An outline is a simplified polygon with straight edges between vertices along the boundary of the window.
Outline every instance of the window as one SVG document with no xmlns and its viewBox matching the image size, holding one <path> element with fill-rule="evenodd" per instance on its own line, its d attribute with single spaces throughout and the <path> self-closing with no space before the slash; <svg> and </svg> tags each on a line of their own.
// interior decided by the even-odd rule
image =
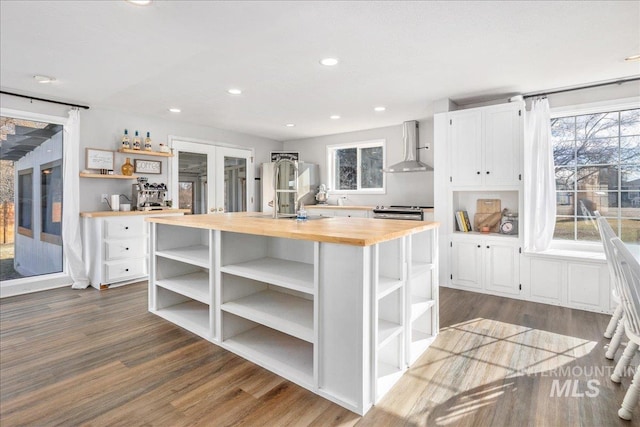
<svg viewBox="0 0 640 427">
<path fill-rule="evenodd" d="M 384 140 L 378 140 L 347 144 L 327 146 L 329 186 L 333 193 L 383 193 L 385 189 L 385 179 L 383 168 L 385 157 Z"/>
<path fill-rule="evenodd" d="M 600 237 L 590 217 L 596 209 L 605 217 L 624 242 L 640 244 L 640 109 L 627 109 L 551 118 L 551 127 L 555 166 L 557 211 L 554 239 L 585 241 L 599 241 Z"/>
<path fill-rule="evenodd" d="M 33 237 L 33 168 L 21 170 L 18 173 L 18 233 L 29 237 Z"/>
<path fill-rule="evenodd" d="M 61 160 L 52 162 L 41 165 L 41 227 L 41 240 L 58 245 L 62 245 L 61 230 L 62 232 L 62 175 Z"/>
</svg>

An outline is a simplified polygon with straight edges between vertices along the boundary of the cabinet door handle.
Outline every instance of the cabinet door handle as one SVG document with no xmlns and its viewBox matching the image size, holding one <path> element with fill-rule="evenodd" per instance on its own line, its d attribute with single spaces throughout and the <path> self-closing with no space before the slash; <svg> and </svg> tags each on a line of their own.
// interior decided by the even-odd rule
<svg viewBox="0 0 640 427">
<path fill-rule="evenodd" d="M 125 226 L 125 230 L 128 230 L 130 228 L 127 226 Z"/>
<path fill-rule="evenodd" d="M 480 248 L 481 246 L 482 245 L 477 245 L 477 248 Z"/>
<path fill-rule="evenodd" d="M 479 171 L 477 171 L 477 174 L 479 175 L 482 173 Z"/>
<path fill-rule="evenodd" d="M 489 249 L 491 247 L 487 245 L 486 248 Z"/>
<path fill-rule="evenodd" d="M 127 247 L 124 249 L 128 251 L 130 249 Z"/>
<path fill-rule="evenodd" d="M 129 270 L 130 269 L 126 268 L 125 271 L 128 272 Z"/>
<path fill-rule="evenodd" d="M 489 175 L 490 173 L 490 171 L 486 171 L 486 174 Z"/>
</svg>

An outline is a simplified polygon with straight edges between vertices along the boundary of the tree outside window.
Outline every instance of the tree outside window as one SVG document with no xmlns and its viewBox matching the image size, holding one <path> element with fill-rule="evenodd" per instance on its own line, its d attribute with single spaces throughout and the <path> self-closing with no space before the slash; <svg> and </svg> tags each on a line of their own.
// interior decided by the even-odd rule
<svg viewBox="0 0 640 427">
<path fill-rule="evenodd" d="M 586 241 L 598 241 L 600 237 L 590 218 L 596 209 L 605 217 L 624 242 L 640 244 L 640 109 L 631 109 L 553 118 L 551 124 L 556 180 L 557 208 L 555 239 Z"/>
<path fill-rule="evenodd" d="M 335 192 L 363 192 L 384 192 L 385 183 L 383 170 L 384 160 L 384 140 L 377 140 L 350 144 L 327 146 L 330 183 L 329 187 Z"/>
</svg>

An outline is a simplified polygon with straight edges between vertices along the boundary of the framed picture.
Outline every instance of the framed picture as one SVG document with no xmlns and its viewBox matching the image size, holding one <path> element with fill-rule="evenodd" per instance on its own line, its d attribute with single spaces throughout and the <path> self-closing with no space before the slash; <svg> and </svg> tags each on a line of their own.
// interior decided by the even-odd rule
<svg viewBox="0 0 640 427">
<path fill-rule="evenodd" d="M 90 148 L 86 148 L 86 169 L 97 169 L 114 170 L 114 151 Z"/>
<path fill-rule="evenodd" d="M 160 161 L 148 160 L 134 159 L 134 173 L 153 174 L 161 174 L 161 168 L 162 162 Z"/>
</svg>

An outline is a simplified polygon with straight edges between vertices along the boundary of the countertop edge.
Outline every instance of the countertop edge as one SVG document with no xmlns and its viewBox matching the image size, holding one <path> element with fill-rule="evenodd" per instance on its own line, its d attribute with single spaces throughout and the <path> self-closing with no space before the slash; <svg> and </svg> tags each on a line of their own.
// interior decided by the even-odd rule
<svg viewBox="0 0 640 427">
<path fill-rule="evenodd" d="M 169 225 L 239 233 L 302 240 L 315 241 L 325 243 L 345 244 L 355 246 L 369 246 L 439 227 L 440 222 L 423 221 L 383 220 L 386 222 L 393 221 L 404 228 L 383 232 L 373 233 L 369 236 L 359 236 L 353 237 L 345 236 L 344 232 L 336 231 L 326 234 L 320 234 L 316 231 L 309 231 L 291 228 L 286 230 L 269 227 L 256 227 L 255 222 L 250 225 L 242 222 L 243 217 L 239 217 L 237 221 L 229 221 L 228 213 L 207 215 L 211 218 L 212 222 L 202 222 L 194 219 L 198 216 L 164 217 L 150 217 L 143 219 L 147 222 Z M 372 221 L 377 224 L 381 220 L 365 218 L 348 218 L 337 217 L 322 219 L 326 224 L 332 223 L 355 224 L 362 221 Z M 251 218 L 260 221 L 270 221 L 273 219 L 257 218 Z M 217 218 L 216 215 L 224 215 Z M 292 221 L 291 225 L 296 224 Z"/>
<path fill-rule="evenodd" d="M 115 217 L 122 216 L 157 215 L 177 213 L 190 213 L 190 209 L 163 209 L 165 210 L 145 211 L 90 211 L 80 212 L 80 217 L 90 218 L 95 217 Z"/>
</svg>

